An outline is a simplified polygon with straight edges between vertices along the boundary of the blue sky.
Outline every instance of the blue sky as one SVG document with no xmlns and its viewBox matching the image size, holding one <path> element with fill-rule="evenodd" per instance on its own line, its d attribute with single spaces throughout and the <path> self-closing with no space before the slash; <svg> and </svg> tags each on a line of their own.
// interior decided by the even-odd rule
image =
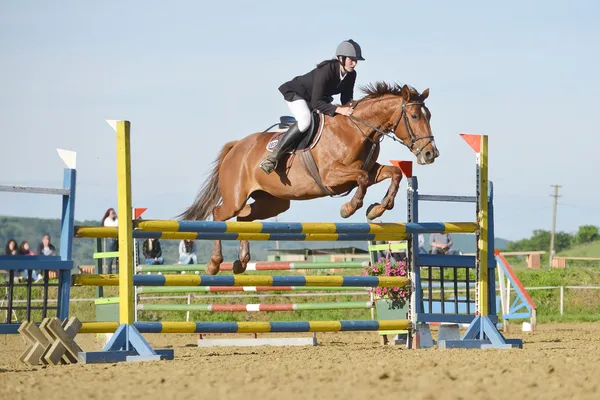
<svg viewBox="0 0 600 400">
<path fill-rule="evenodd" d="M 561 184 L 557 228 L 571 232 L 583 224 L 598 224 L 600 189 L 595 172 L 600 133 L 597 111 L 600 29 L 597 22 L 600 6 L 592 1 L 480 2 L 404 2 L 395 0 L 366 2 L 278 1 L 244 2 L 143 1 L 57 2 L 9 1 L 0 2 L 0 130 L 2 137 L 1 184 L 61 186 L 63 168 L 55 147 L 78 151 L 77 219 L 99 219 L 107 207 L 116 206 L 115 136 L 104 119 L 129 119 L 132 123 L 133 202 L 148 209 L 147 218 L 170 219 L 192 202 L 219 148 L 226 142 L 266 128 L 289 111 L 277 89 L 281 83 L 311 69 L 317 62 L 332 57 L 338 43 L 350 37 L 361 44 L 366 60 L 358 64 L 358 85 L 380 80 L 408 83 L 420 90 L 430 88 L 431 125 L 442 156 L 431 166 L 415 166 L 422 193 L 474 194 L 475 157 L 458 133 L 484 133 L 490 136 L 490 178 L 495 184 L 496 235 L 513 240 L 529 236 L 533 229 L 550 229 L 552 209 L 551 184 Z M 5 215 L 59 217 L 60 199 L 0 193 L 0 213 Z M 295 203 L 278 219 L 286 221 L 341 221 L 338 208 L 346 199 L 322 199 Z M 423 204 L 420 219 L 428 221 L 474 220 L 473 205 Z M 414 159 L 405 148 L 385 140 L 379 160 Z M 393 211 L 383 215 L 384 221 L 406 221 L 405 183 Z M 387 182 L 368 191 L 365 205 L 379 200 L 386 192 Z M 348 220 L 363 223 L 366 207 Z"/>
</svg>

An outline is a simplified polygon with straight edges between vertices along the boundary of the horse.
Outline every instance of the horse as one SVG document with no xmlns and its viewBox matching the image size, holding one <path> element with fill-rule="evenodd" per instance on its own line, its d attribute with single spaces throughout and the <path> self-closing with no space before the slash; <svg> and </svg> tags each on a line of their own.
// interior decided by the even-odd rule
<svg viewBox="0 0 600 400">
<path fill-rule="evenodd" d="M 344 196 L 357 188 L 353 197 L 341 206 L 340 212 L 341 218 L 348 218 L 362 207 L 367 188 L 389 178 L 391 183 L 381 203 L 374 203 L 366 211 L 369 221 L 379 217 L 387 210 L 392 210 L 402 177 L 401 169 L 390 165 L 381 165 L 376 161 L 380 150 L 380 142 L 387 136 L 406 146 L 414 155 L 419 165 L 431 164 L 439 155 L 430 126 L 431 113 L 424 102 L 429 95 L 429 87 L 420 93 L 411 86 L 377 81 L 359 88 L 366 95 L 358 100 L 351 100 L 347 105 L 353 107 L 353 113 L 350 117 L 322 115 L 322 132 L 315 145 L 301 152 L 301 162 L 293 162 L 298 151 L 294 150 L 283 155 L 273 173 L 267 174 L 258 166 L 265 157 L 268 145 L 275 132 L 256 132 L 235 141 L 230 141 L 223 146 L 206 181 L 198 192 L 192 205 L 178 216 L 184 220 L 207 220 L 211 215 L 214 221 L 226 221 L 234 217 L 239 221 L 263 220 L 274 217 L 288 210 L 292 200 L 310 200 L 327 196 Z M 241 240 L 238 258 L 233 265 L 233 273 L 239 274 L 244 272 L 250 259 L 250 249 L 248 240 Z M 211 275 L 218 274 L 223 258 L 220 240 L 215 240 L 206 272 Z M 254 201 L 248 204 L 251 197 Z"/>
</svg>

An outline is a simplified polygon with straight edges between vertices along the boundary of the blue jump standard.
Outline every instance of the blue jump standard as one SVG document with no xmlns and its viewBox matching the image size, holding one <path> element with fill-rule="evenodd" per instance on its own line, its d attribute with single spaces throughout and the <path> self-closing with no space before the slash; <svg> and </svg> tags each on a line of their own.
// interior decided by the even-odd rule
<svg viewBox="0 0 600 400">
<path fill-rule="evenodd" d="M 523 349 L 522 339 L 507 339 L 500 333 L 492 322 L 488 316 L 476 316 L 464 335 L 460 340 L 440 340 L 438 343 L 438 349 L 464 348 L 465 349 L 509 349 L 516 348 Z"/>
<path fill-rule="evenodd" d="M 153 350 L 134 325 L 121 324 L 102 351 L 96 352 L 80 352 L 78 355 L 78 361 L 84 364 L 89 363 L 111 363 L 118 362 L 172 360 L 174 359 L 174 350 L 170 349 Z"/>
</svg>

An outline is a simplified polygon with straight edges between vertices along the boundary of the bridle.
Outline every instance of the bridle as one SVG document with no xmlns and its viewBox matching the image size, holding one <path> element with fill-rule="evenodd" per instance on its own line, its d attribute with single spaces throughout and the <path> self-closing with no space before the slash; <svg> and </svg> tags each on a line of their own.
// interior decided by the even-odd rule
<svg viewBox="0 0 600 400">
<path fill-rule="evenodd" d="M 434 138 L 430 131 L 428 136 L 416 137 L 411 127 L 406 109 L 407 106 L 416 105 L 421 105 L 429 114 L 429 111 L 423 102 L 415 102 L 405 103 L 403 98 L 400 113 L 394 124 L 393 129 L 389 132 L 384 132 L 380 127 L 376 127 L 365 121 L 352 115 L 348 117 L 350 121 L 365 138 L 372 143 L 369 153 L 363 163 L 361 170 L 367 171 L 374 153 L 379 144 L 385 137 L 389 137 L 395 141 L 399 142 L 405 146 L 418 157 L 426 146 L 432 142 Z M 337 195 L 324 185 L 318 172 L 318 168 L 310 151 L 301 153 L 301 154 L 309 172 L 317 184 L 325 193 L 331 197 L 343 197 L 349 194 L 353 190 L 351 189 L 344 193 Z M 402 140 L 397 138 L 395 134 L 401 119 L 403 119 L 410 144 L 406 144 Z M 354 122 L 356 121 L 370 128 L 379 134 L 373 140 L 370 136 L 371 133 L 367 134 Z M 421 147 L 417 147 L 416 154 L 414 150 L 417 142 L 424 139 L 428 139 L 427 143 Z M 361 100 L 359 100 L 351 106 L 354 110 L 361 101 Z"/>
<path fill-rule="evenodd" d="M 377 140 L 381 141 L 385 137 L 389 137 L 395 141 L 400 143 L 405 146 L 418 157 L 426 146 L 432 142 L 434 138 L 430 131 L 428 136 L 418 137 L 415 135 L 410 123 L 406 107 L 414 105 L 419 105 L 429 112 L 428 108 L 425 106 L 424 102 L 418 101 L 406 103 L 402 99 L 401 111 L 390 132 L 385 132 L 378 127 L 376 127 L 361 119 L 352 115 L 348 117 L 352 123 L 361 133 L 361 134 L 375 145 Z M 397 138 L 396 131 L 401 119 L 403 119 L 410 143 L 411 144 L 407 144 L 402 140 Z M 371 139 L 369 135 L 365 134 L 354 121 L 357 121 L 367 126 L 379 134 L 375 139 Z M 372 146 L 368 157 L 363 165 L 363 170 L 368 164 L 376 146 Z M 424 139 L 428 139 L 424 145 L 420 147 L 417 146 L 417 142 Z M 353 110 L 360 102 L 360 100 L 352 106 Z M 416 152 L 414 151 L 416 146 Z"/>
</svg>

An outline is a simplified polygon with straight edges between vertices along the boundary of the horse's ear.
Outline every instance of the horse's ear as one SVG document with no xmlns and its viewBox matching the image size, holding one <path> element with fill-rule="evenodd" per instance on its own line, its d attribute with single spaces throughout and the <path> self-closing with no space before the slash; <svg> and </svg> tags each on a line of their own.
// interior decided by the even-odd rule
<svg viewBox="0 0 600 400">
<path fill-rule="evenodd" d="M 421 95 L 421 97 L 422 101 L 425 101 L 429 95 L 429 88 L 425 89 Z"/>
<path fill-rule="evenodd" d="M 410 98 L 411 94 L 408 85 L 404 85 L 402 88 L 401 93 L 401 95 L 406 103 L 410 102 Z"/>
</svg>

